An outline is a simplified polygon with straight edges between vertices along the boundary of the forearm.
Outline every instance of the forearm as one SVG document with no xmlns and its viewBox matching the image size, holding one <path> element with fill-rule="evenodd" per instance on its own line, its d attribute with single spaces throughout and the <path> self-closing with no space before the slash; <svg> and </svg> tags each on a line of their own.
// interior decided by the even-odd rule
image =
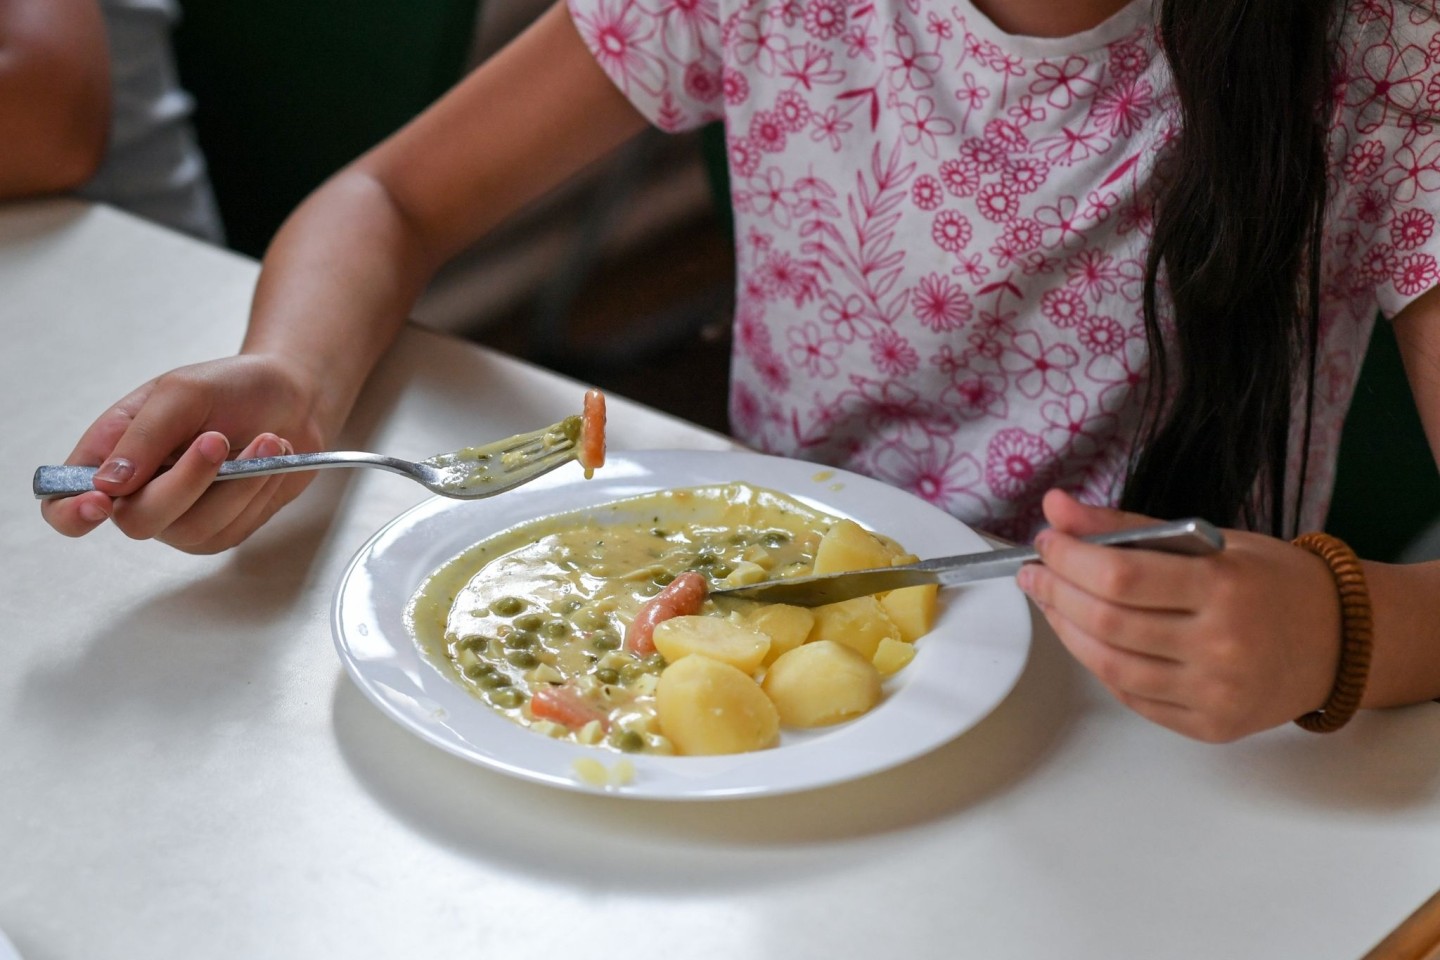
<svg viewBox="0 0 1440 960">
<path fill-rule="evenodd" d="M 102 161 L 108 135 L 110 99 L 105 25 L 93 0 L 46 0 L 38 3 L 19 0 L 0 0 L 0 145 L 0 199 L 69 191 L 88 181 Z"/>
<path fill-rule="evenodd" d="M 340 173 L 305 201 L 287 220 L 267 252 L 252 306 L 250 324 L 240 352 L 269 355 L 298 368 L 303 381 L 313 389 L 311 413 L 323 437 L 334 438 L 369 374 L 399 330 L 438 264 L 432 263 L 383 185 L 357 169 Z"/>
<path fill-rule="evenodd" d="M 1385 707 L 1420 702 L 1440 697 L 1440 561 L 1402 565 L 1365 562 L 1364 571 L 1371 598 L 1374 636 L 1370 675 L 1362 705 L 1366 707 Z"/>
</svg>

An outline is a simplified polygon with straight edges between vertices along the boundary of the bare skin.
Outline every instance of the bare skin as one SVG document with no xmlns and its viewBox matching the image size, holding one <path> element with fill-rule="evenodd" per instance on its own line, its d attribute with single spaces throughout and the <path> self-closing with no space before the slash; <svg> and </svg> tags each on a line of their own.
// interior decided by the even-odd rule
<svg viewBox="0 0 1440 960">
<path fill-rule="evenodd" d="M 1092 29 L 1128 5 L 1131 0 L 1031 0 L 972 0 L 974 6 L 1003 31 L 1013 35 L 1043 37 L 1066 37 Z"/>
<path fill-rule="evenodd" d="M 108 134 L 110 109 L 109 58 L 104 22 L 94 0 L 0 0 L 0 144 L 0 200 L 70 191 L 91 179 L 103 158 Z"/>
<path fill-rule="evenodd" d="M 645 122 L 602 73 L 559 6 L 410 125 L 333 178 L 295 211 L 267 253 L 241 355 L 181 369 L 147 383 L 101 416 L 83 437 L 67 462 L 104 464 L 95 492 L 43 505 L 44 517 L 61 533 L 80 537 L 109 518 L 130 537 L 155 538 L 196 554 L 222 550 L 242 541 L 309 482 L 304 474 L 211 485 L 218 465 L 234 449 L 249 455 L 327 447 L 344 421 L 367 376 L 393 339 L 425 284 L 442 263 L 518 208 L 639 131 Z M 1020 584 L 1039 604 L 1065 646 L 1124 703 L 1155 722 L 1204 741 L 1227 741 L 1286 722 L 1323 704 L 1333 679 L 1339 639 L 1338 601 L 1331 576 L 1321 560 L 1280 540 L 1231 530 L 1227 552 L 1199 560 L 1089 546 L 1076 537 L 1146 521 L 1051 492 L 1044 505 L 1053 530 L 1038 540 L 1047 563 L 1025 569 Z M 1375 610 L 1375 658 L 1365 706 L 1387 706 L 1440 697 L 1440 563 L 1399 566 L 1366 564 Z M 1431 291 L 1394 321 L 1433 449 L 1440 450 L 1440 293 Z M 1122 0 L 975 0 L 1005 30 L 1062 35 L 1093 27 L 1125 5 Z M 175 467 L 151 482 L 158 467 L 172 459 Z"/>
</svg>

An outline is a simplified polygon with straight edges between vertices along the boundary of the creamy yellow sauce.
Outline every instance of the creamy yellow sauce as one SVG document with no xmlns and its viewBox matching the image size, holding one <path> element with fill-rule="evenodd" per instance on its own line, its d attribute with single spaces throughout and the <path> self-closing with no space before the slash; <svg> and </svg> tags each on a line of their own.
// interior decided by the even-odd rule
<svg viewBox="0 0 1440 960">
<path fill-rule="evenodd" d="M 640 607 L 683 571 L 696 570 L 716 586 L 811 573 L 818 539 L 836 519 L 779 492 L 740 483 L 659 492 L 522 524 L 477 544 L 432 573 L 412 599 L 407 616 L 421 649 L 463 686 L 513 720 L 545 734 L 630 752 L 672 752 L 657 723 L 653 692 L 664 661 L 657 653 L 643 659 L 621 648 L 626 629 Z M 544 684 L 574 685 L 606 718 L 575 730 L 531 715 L 528 705 L 534 691 Z M 714 601 L 707 600 L 703 612 L 714 611 Z"/>
</svg>

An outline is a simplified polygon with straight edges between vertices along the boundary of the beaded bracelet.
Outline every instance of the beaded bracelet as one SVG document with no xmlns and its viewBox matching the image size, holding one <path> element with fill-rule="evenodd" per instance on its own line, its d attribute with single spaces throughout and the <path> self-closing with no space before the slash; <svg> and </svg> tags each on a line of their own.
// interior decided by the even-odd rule
<svg viewBox="0 0 1440 960">
<path fill-rule="evenodd" d="M 1350 720 L 1358 709 L 1367 682 L 1371 659 L 1373 635 L 1370 595 L 1358 557 L 1344 542 L 1328 534 L 1316 532 L 1300 536 L 1292 543 L 1322 558 L 1329 567 L 1338 589 L 1341 608 L 1341 648 L 1334 684 L 1326 701 L 1319 709 L 1296 718 L 1295 723 L 1311 732 L 1326 733 L 1338 730 Z"/>
</svg>

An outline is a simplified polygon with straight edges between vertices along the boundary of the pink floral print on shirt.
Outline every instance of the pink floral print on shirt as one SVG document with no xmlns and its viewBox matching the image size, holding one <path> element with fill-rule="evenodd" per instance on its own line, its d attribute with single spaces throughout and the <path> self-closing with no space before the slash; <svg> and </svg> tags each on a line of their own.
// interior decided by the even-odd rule
<svg viewBox="0 0 1440 960">
<path fill-rule="evenodd" d="M 614 82 L 661 128 L 677 130 L 720 119 L 725 125 L 739 268 L 731 413 L 735 434 L 763 450 L 837 464 L 892 482 L 978 526 L 1020 541 L 1034 534 L 1044 489 L 1059 484 L 1091 502 L 1114 502 L 1123 480 L 1148 365 L 1141 302 L 1157 169 L 1179 136 L 1172 81 L 1155 41 L 1151 0 L 1138 0 L 1092 32 L 1059 40 L 1007 37 L 965 0 L 946 5 L 915 0 L 569 0 L 577 28 Z M 1327 507 L 1339 430 L 1377 306 L 1391 314 L 1440 281 L 1435 199 L 1440 190 L 1440 30 L 1432 5 L 1404 0 L 1351 0 L 1346 9 L 1334 128 L 1331 212 L 1324 241 L 1321 371 L 1302 526 L 1318 527 Z"/>
</svg>

